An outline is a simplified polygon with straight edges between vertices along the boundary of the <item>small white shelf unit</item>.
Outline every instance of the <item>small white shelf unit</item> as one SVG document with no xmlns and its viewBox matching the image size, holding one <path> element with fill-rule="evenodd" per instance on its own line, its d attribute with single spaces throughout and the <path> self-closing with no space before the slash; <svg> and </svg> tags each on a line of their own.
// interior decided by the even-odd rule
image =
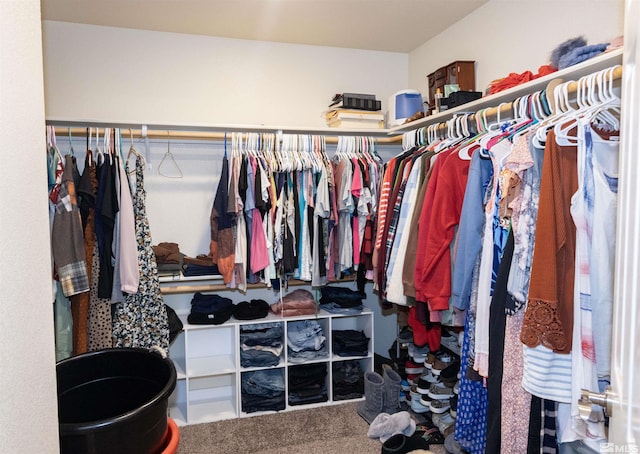
<svg viewBox="0 0 640 454">
<path fill-rule="evenodd" d="M 192 325 L 187 322 L 187 314 L 178 312 L 185 329 L 180 333 L 170 347 L 170 357 L 176 366 L 177 374 L 176 388 L 169 400 L 169 415 L 179 425 L 193 424 L 258 415 L 273 412 L 258 412 L 246 413 L 242 411 L 241 380 L 243 373 L 264 369 L 279 369 L 284 374 L 285 390 L 285 411 L 342 403 L 346 400 L 334 400 L 333 375 L 334 366 L 343 361 L 357 360 L 363 372 L 373 370 L 374 321 L 372 311 L 365 307 L 360 314 L 335 314 L 320 310 L 314 315 L 281 317 L 271 313 L 265 318 L 247 321 L 240 321 L 233 318 L 221 325 Z M 283 323 L 283 347 L 279 364 L 267 367 L 242 367 L 240 360 L 240 334 L 243 327 L 264 323 Z M 305 364 L 326 363 L 326 385 L 328 398 L 326 402 L 301 405 L 289 405 L 288 373 L 290 368 Z M 289 360 L 286 344 L 288 326 L 292 321 L 316 320 L 322 328 L 326 339 L 325 345 L 328 355 L 324 358 L 301 362 Z M 364 356 L 345 357 L 337 355 L 332 348 L 332 333 L 337 330 L 351 330 L 362 331 L 369 339 L 367 352 Z"/>
</svg>

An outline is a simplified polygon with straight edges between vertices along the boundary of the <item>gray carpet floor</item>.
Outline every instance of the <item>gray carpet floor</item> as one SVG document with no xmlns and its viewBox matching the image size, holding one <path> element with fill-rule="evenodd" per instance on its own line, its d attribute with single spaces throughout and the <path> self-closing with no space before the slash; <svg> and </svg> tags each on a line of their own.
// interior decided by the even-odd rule
<svg viewBox="0 0 640 454">
<path fill-rule="evenodd" d="M 356 412 L 356 402 L 249 417 L 204 424 L 184 426 L 180 428 L 180 439 L 177 454 L 303 454 L 380 454 L 382 445 L 378 440 L 367 438 L 368 425 Z M 435 446 L 431 448 L 434 453 L 444 453 L 444 449 Z"/>
</svg>

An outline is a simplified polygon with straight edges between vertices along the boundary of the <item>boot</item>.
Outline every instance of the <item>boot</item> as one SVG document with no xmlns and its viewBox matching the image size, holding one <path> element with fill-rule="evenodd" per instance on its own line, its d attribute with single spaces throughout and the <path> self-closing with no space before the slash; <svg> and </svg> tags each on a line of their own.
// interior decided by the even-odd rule
<svg viewBox="0 0 640 454">
<path fill-rule="evenodd" d="M 385 384 L 382 376 L 374 371 L 367 371 L 364 377 L 365 399 L 364 401 L 359 403 L 357 407 L 357 412 L 369 425 L 382 410 L 383 404 L 384 388 Z"/>
<path fill-rule="evenodd" d="M 399 395 L 402 389 L 401 384 L 402 379 L 399 374 L 387 365 L 383 365 L 384 385 L 384 403 L 382 411 L 391 414 L 395 413 L 400 410 L 399 401 Z"/>
</svg>

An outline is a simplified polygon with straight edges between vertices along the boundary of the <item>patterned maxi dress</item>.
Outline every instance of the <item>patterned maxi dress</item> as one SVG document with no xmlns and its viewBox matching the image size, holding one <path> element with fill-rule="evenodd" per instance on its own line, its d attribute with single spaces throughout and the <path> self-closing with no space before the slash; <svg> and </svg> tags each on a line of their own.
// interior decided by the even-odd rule
<svg viewBox="0 0 640 454">
<path fill-rule="evenodd" d="M 156 345 L 168 351 L 169 343 L 169 331 L 167 315 L 160 289 L 156 261 L 152 246 L 152 240 L 145 207 L 146 199 L 146 193 L 143 185 L 144 165 L 142 160 L 139 156 L 136 160 L 136 183 L 133 199 L 140 279 L 137 294 L 127 294 L 124 303 L 117 303 L 113 319 L 113 347 L 128 347 L 149 348 Z"/>
</svg>

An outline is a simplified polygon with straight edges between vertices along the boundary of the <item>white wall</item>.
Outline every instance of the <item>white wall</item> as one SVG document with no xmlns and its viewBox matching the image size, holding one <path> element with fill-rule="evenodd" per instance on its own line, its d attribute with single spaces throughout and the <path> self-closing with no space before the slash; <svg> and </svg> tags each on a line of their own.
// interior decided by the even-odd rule
<svg viewBox="0 0 640 454">
<path fill-rule="evenodd" d="M 273 43 L 44 21 L 43 30 L 46 106 L 46 118 L 83 119 L 151 124 L 190 125 L 223 123 L 301 126 L 325 126 L 322 113 L 335 93 L 344 92 L 374 93 L 381 100 L 386 100 L 391 93 L 406 88 L 408 54 Z"/>
<path fill-rule="evenodd" d="M 0 267 L 1 297 L 0 334 L 2 338 L 0 345 L 0 447 L 3 452 L 20 453 L 58 453 L 58 437 L 55 366 L 49 249 L 47 183 L 45 160 L 43 79 L 39 0 L 10 0 L 0 2 L 0 154 L 3 163 L 0 167 L 0 192 L 2 196 L 2 213 L 0 217 L 0 249 L 2 253 Z"/>
<path fill-rule="evenodd" d="M 476 90 L 483 92 L 492 80 L 504 77 L 512 72 L 521 73 L 527 70 L 537 73 L 540 66 L 549 63 L 552 50 L 567 39 L 583 35 L 589 45 L 605 42 L 623 34 L 624 1 L 619 0 L 491 0 L 446 30 L 413 51 L 409 55 L 409 86 L 427 94 L 427 75 L 439 68 L 455 60 L 476 60 Z"/>
</svg>

